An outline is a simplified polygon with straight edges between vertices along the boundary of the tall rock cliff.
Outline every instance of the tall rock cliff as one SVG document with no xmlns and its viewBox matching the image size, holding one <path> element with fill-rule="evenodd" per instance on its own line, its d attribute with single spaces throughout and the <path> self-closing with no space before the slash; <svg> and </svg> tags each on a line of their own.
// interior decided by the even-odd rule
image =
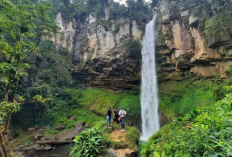
<svg viewBox="0 0 232 157">
<path fill-rule="evenodd" d="M 177 79 L 188 76 L 216 77 L 222 79 L 228 78 L 226 72 L 232 63 L 232 30 L 232 25 L 230 21 L 232 20 L 232 2 L 228 0 L 158 0 L 155 12 L 158 14 L 156 32 L 157 38 L 156 43 L 159 81 L 165 81 L 171 79 Z M 77 84 L 81 87 L 105 87 L 115 89 L 128 89 L 139 88 L 140 80 L 140 66 L 141 58 L 140 51 L 143 33 L 145 24 L 151 19 L 150 15 L 141 18 L 142 26 L 135 21 L 128 18 L 123 17 L 115 19 L 110 17 L 109 8 L 106 6 L 104 16 L 100 17 L 93 13 L 84 19 L 68 19 L 61 13 L 57 14 L 56 21 L 61 30 L 53 39 L 57 47 L 67 50 L 73 65 L 73 75 Z M 131 50 L 127 50 L 129 45 Z"/>
<path fill-rule="evenodd" d="M 232 35 L 231 15 L 231 1 L 223 0 L 219 1 L 215 0 L 159 0 L 157 12 L 159 17 L 157 22 L 158 26 L 157 31 L 157 39 L 158 61 L 160 64 L 159 68 L 160 80 L 170 79 L 183 73 L 192 75 L 193 74 L 205 77 L 212 77 L 217 76 L 223 79 L 227 77 L 226 72 L 232 63 L 231 59 L 232 49 L 232 42 L 231 33 Z"/>
<path fill-rule="evenodd" d="M 59 13 L 56 18 L 56 22 L 60 29 L 58 34 L 52 39 L 54 42 L 57 48 L 67 50 L 73 65 L 73 76 L 80 87 L 106 87 L 114 89 L 128 89 L 137 88 L 140 82 L 140 53 L 142 34 L 141 26 L 140 28 L 136 22 L 126 18 L 120 18 L 116 20 L 109 18 L 108 8 L 105 8 L 105 17 L 97 18 L 95 14 L 91 14 L 84 20 L 73 19 L 71 20 L 66 20 L 62 13 Z M 128 47 L 132 47 L 132 51 L 128 51 Z"/>
</svg>

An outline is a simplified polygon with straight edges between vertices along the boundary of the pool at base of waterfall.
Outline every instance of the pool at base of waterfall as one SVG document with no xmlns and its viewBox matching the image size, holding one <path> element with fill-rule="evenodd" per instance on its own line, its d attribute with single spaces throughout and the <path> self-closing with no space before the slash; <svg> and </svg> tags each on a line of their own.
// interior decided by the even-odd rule
<svg viewBox="0 0 232 157">
<path fill-rule="evenodd" d="M 73 145 L 68 144 L 66 145 L 55 146 L 53 149 L 54 150 L 48 151 L 28 151 L 24 153 L 23 153 L 22 157 L 69 157 L 70 150 L 72 146 Z"/>
</svg>

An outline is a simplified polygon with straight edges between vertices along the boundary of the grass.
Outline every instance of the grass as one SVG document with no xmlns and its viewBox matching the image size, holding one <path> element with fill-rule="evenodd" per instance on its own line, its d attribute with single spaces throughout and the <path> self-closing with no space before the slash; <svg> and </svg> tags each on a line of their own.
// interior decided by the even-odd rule
<svg viewBox="0 0 232 157">
<path fill-rule="evenodd" d="M 99 127 L 105 126 L 105 114 L 108 108 L 110 107 L 123 106 L 128 114 L 128 123 L 129 121 L 129 116 L 132 116 L 136 114 L 140 114 L 140 106 L 139 95 L 130 95 L 130 93 L 122 93 L 109 91 L 105 90 L 95 89 L 81 89 L 77 90 L 73 89 L 65 89 L 63 93 L 59 97 L 55 98 L 51 104 L 47 109 L 47 113 L 46 116 L 48 120 L 50 117 L 50 122 L 51 130 L 46 132 L 46 135 L 52 134 L 55 130 L 51 128 L 60 125 L 64 125 L 66 126 L 65 130 L 72 128 L 78 123 L 85 122 L 88 126 L 94 125 L 94 127 Z M 68 118 L 72 116 L 76 116 L 76 121 L 72 121 Z"/>
<path fill-rule="evenodd" d="M 168 82 L 165 84 L 161 84 L 159 90 L 160 88 L 160 97 L 159 102 L 160 106 L 159 107 L 160 111 L 166 115 L 171 120 L 177 117 L 187 113 L 194 109 L 198 106 L 207 106 L 212 104 L 216 101 L 215 92 L 215 88 L 218 86 L 213 83 L 209 81 L 204 81 L 198 82 L 190 80 L 186 81 L 176 82 Z"/>
<path fill-rule="evenodd" d="M 130 93 L 118 93 L 109 91 L 105 91 L 98 89 L 86 89 L 82 90 L 83 97 L 80 100 L 80 104 L 86 108 L 91 108 L 94 113 L 101 115 L 105 115 L 105 113 L 109 107 L 119 107 L 119 109 L 122 105 L 126 111 L 127 110 L 129 115 L 130 114 L 133 115 L 133 114 L 142 112 L 141 111 L 140 104 L 140 96 L 138 95 L 130 95 Z"/>
</svg>

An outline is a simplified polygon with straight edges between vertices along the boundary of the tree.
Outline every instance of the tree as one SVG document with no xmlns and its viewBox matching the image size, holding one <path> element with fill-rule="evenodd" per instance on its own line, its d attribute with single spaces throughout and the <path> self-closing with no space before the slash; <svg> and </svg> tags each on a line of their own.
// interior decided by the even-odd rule
<svg viewBox="0 0 232 157">
<path fill-rule="evenodd" d="M 41 41 L 42 37 L 51 35 L 51 32 L 55 32 L 57 28 L 54 22 L 49 18 L 51 17 L 50 10 L 50 5 L 46 2 L 35 4 L 31 0 L 16 1 L 10 0 L 6 0 L 0 4 L 0 54 L 2 59 L 3 57 L 4 62 L 0 63 L 0 73 L 2 77 L 2 82 L 5 86 L 5 96 L 2 103 L 0 105 L 0 123 L 1 127 L 0 132 L 0 137 L 1 141 L 0 146 L 3 149 L 0 152 L 2 157 L 10 157 L 10 150 L 8 144 L 7 134 L 9 133 L 9 125 L 12 113 L 19 111 L 19 101 L 24 99 L 19 97 L 15 97 L 19 81 L 21 77 L 27 75 L 27 71 L 25 71 L 31 67 L 27 62 L 28 57 L 33 53 L 38 51 L 38 46 Z"/>
</svg>

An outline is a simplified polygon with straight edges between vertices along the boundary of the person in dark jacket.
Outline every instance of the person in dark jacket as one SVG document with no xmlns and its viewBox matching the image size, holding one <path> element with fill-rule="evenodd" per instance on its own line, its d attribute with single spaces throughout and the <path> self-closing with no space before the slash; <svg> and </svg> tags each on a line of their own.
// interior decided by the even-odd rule
<svg viewBox="0 0 232 157">
<path fill-rule="evenodd" d="M 111 120 L 112 112 L 111 108 L 110 106 L 106 113 L 106 127 L 108 125 L 110 127 Z"/>
<path fill-rule="evenodd" d="M 114 111 L 114 119 L 112 120 L 112 124 L 111 124 L 113 128 L 113 124 L 114 122 L 118 123 L 118 130 L 120 126 L 119 122 L 120 124 L 119 120 L 119 116 L 120 118 L 118 108 L 117 106 Z"/>
</svg>

